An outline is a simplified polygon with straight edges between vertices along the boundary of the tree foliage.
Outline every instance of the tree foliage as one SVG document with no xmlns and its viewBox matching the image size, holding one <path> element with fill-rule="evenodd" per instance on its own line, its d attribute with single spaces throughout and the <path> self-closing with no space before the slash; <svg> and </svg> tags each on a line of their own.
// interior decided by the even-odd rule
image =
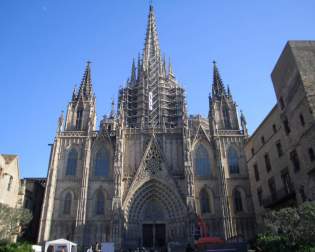
<svg viewBox="0 0 315 252">
<path fill-rule="evenodd" d="M 265 232 L 258 236 L 258 246 L 264 250 L 262 251 L 315 251 L 315 202 L 305 202 L 297 208 L 286 208 L 276 211 L 271 211 L 266 214 L 264 218 L 264 226 Z"/>
<path fill-rule="evenodd" d="M 32 252 L 31 244 L 25 243 L 2 243 L 4 244 L 0 244 L 0 252 Z"/>
<path fill-rule="evenodd" d="M 0 240 L 9 240 L 13 237 L 20 234 L 25 226 L 32 218 L 31 212 L 29 210 L 22 208 L 13 208 L 6 205 L 0 203 Z"/>
</svg>

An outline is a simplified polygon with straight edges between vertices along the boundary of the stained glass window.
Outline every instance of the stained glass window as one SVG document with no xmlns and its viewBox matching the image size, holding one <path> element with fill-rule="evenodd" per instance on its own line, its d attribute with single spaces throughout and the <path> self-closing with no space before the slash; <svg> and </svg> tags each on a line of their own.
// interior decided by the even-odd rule
<svg viewBox="0 0 315 252">
<path fill-rule="evenodd" d="M 71 149 L 68 155 L 67 165 L 66 170 L 66 175 L 70 176 L 74 176 L 76 175 L 76 171 L 78 155 L 77 151 L 75 149 Z"/>
<path fill-rule="evenodd" d="M 70 214 L 71 212 L 72 197 L 70 192 L 68 192 L 65 197 L 64 200 L 64 206 L 63 213 L 66 214 Z"/>
<path fill-rule="evenodd" d="M 195 160 L 196 172 L 197 176 L 210 176 L 211 174 L 211 167 L 208 153 L 206 149 L 203 145 L 199 145 L 197 148 L 195 155 Z"/>
<path fill-rule="evenodd" d="M 210 213 L 210 203 L 209 196 L 206 190 L 204 189 L 202 189 L 200 193 L 200 205 L 201 213 Z"/>
<path fill-rule="evenodd" d="M 230 147 L 228 151 L 228 160 L 229 170 L 231 174 L 235 174 L 239 173 L 239 163 L 238 156 L 236 150 L 232 147 Z"/>
<path fill-rule="evenodd" d="M 101 149 L 96 153 L 94 163 L 94 175 L 97 176 L 101 176 L 105 177 L 109 175 L 109 160 L 108 155 L 105 149 Z"/>
<path fill-rule="evenodd" d="M 97 215 L 101 215 L 104 214 L 105 206 L 105 201 L 104 194 L 100 191 L 98 191 L 96 195 L 96 200 L 95 211 Z"/>
<path fill-rule="evenodd" d="M 241 192 L 239 190 L 235 190 L 234 195 L 234 196 L 235 212 L 239 212 L 243 211 L 243 207 L 242 200 Z"/>
</svg>

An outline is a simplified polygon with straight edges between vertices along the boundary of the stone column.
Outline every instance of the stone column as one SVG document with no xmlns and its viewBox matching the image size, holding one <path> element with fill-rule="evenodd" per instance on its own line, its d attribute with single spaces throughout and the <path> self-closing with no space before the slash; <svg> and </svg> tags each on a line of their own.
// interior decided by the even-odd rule
<svg viewBox="0 0 315 252">
<path fill-rule="evenodd" d="M 59 158 L 60 148 L 60 139 L 57 135 L 53 145 L 51 145 L 51 150 L 49 166 L 46 188 L 45 189 L 44 200 L 42 208 L 41 215 L 40 227 L 38 237 L 38 244 L 50 239 L 51 225 L 52 219 L 54 206 L 55 192 L 56 188 L 57 172 Z"/>
<path fill-rule="evenodd" d="M 80 194 L 78 199 L 77 210 L 76 220 L 75 227 L 76 225 L 75 236 L 75 240 L 83 245 L 84 238 L 84 234 L 86 221 L 87 199 L 88 191 L 88 187 L 90 175 L 90 171 L 91 149 L 91 136 L 89 135 L 86 139 L 84 151 L 84 157 L 83 168 L 81 185 L 81 189 Z"/>
</svg>

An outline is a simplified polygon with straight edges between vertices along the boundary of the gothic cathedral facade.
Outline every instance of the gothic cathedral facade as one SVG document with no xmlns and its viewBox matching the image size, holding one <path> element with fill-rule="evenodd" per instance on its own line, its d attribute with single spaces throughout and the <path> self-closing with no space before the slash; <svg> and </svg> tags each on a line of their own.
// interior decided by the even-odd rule
<svg viewBox="0 0 315 252">
<path fill-rule="evenodd" d="M 184 89 L 176 79 L 171 64 L 166 64 L 165 59 L 161 56 L 153 7 L 150 6 L 143 54 L 132 66 L 131 75 L 124 87 L 119 90 L 117 112 L 114 105 L 110 114 L 102 119 L 98 130 L 96 124 L 96 99 L 92 88 L 90 64 L 88 62 L 79 90 L 74 91 L 67 109 L 65 120 L 60 116 L 58 130 L 51 151 L 45 197 L 43 205 L 38 242 L 60 238 L 68 238 L 85 247 L 97 241 L 113 241 L 116 248 L 155 247 L 164 246 L 169 242 L 193 242 L 197 220 L 203 220 L 207 227 L 205 232 L 210 236 L 217 236 L 227 239 L 243 236 L 246 240 L 253 236 L 255 228 L 255 221 L 244 151 L 244 144 L 247 137 L 246 122 L 243 114 L 238 118 L 236 106 L 229 89 L 224 86 L 217 67 L 214 61 L 212 90 L 209 96 L 209 109 L 208 118 L 187 115 Z"/>
</svg>

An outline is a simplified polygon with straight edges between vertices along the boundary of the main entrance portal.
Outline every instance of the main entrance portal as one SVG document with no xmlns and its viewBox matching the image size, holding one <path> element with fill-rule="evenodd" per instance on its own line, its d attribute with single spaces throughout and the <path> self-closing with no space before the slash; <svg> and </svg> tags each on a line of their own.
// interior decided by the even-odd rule
<svg viewBox="0 0 315 252">
<path fill-rule="evenodd" d="M 160 247 L 164 247 L 166 242 L 165 235 L 165 224 L 143 224 L 142 230 L 143 234 L 142 233 L 143 241 L 143 246 L 147 248 L 151 248 L 153 247 L 155 248 Z"/>
</svg>

